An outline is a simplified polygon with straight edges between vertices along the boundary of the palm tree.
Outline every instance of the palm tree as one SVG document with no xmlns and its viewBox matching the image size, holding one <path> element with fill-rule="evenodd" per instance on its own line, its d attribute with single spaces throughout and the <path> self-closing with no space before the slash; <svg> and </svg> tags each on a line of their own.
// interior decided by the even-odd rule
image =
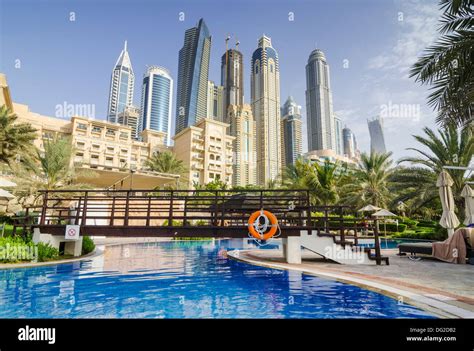
<svg viewBox="0 0 474 351">
<path fill-rule="evenodd" d="M 19 117 L 4 105 L 0 107 L 0 162 L 11 165 L 13 160 L 20 156 L 31 156 L 33 148 L 33 142 L 36 138 L 36 130 L 26 123 L 15 123 Z"/>
<path fill-rule="evenodd" d="M 420 156 L 402 158 L 398 164 L 407 163 L 411 165 L 404 167 L 400 167 L 393 173 L 392 180 L 394 183 L 394 188 L 399 194 L 396 200 L 406 201 L 410 201 L 413 208 L 419 208 L 430 205 L 440 208 L 438 189 L 436 186 L 436 180 L 439 174 L 443 170 L 443 166 L 456 166 L 467 167 L 471 162 L 474 152 L 473 126 L 467 126 L 458 131 L 456 127 L 451 124 L 440 130 L 436 133 L 429 128 L 424 128 L 425 136 L 413 136 L 417 141 L 426 148 L 425 150 L 414 148 L 407 149 L 416 152 Z M 459 170 L 447 169 L 454 182 L 453 187 L 453 193 L 457 207 L 462 209 L 464 205 L 463 199 L 460 195 L 466 180 L 465 175 L 465 171 Z"/>
<path fill-rule="evenodd" d="M 432 90 L 427 102 L 438 111 L 437 121 L 442 124 L 455 123 L 459 126 L 464 125 L 473 120 L 474 104 L 474 11 L 472 0 L 440 0 L 440 7 L 444 12 L 441 18 L 441 24 L 439 30 L 441 36 L 436 43 L 426 49 L 425 53 L 413 66 L 410 73 L 410 77 L 415 77 L 417 82 L 430 85 Z"/>
<path fill-rule="evenodd" d="M 185 166 L 183 161 L 176 158 L 175 154 L 169 151 L 164 151 L 162 152 L 156 152 L 147 160 L 145 164 L 150 170 L 161 173 L 182 175 L 187 170 Z"/>
<path fill-rule="evenodd" d="M 72 164 L 73 147 L 69 138 L 56 138 L 56 139 L 44 141 L 44 151 L 36 150 L 36 157 L 27 159 L 22 165 L 14 167 L 15 174 L 18 181 L 18 185 L 15 189 L 15 194 L 23 201 L 31 201 L 36 202 L 39 190 L 67 190 L 89 188 L 89 185 L 75 182 L 81 176 L 91 176 L 95 173 L 89 171 L 83 170 L 77 172 Z M 58 192 L 56 195 L 61 196 Z"/>
<path fill-rule="evenodd" d="M 391 199 L 391 193 L 389 189 L 390 184 L 389 179 L 392 171 L 391 166 L 391 153 L 379 153 L 373 152 L 369 155 L 363 152 L 358 167 L 349 174 L 350 179 L 343 187 L 343 198 L 344 202 L 353 205 L 362 206 L 370 204 L 380 207 L 387 207 Z"/>
<path fill-rule="evenodd" d="M 332 163 L 327 160 L 322 164 L 299 158 L 292 164 L 287 166 L 283 173 L 282 185 L 286 188 L 291 189 L 306 189 L 310 191 L 311 200 L 312 204 L 328 205 L 333 204 L 339 199 L 338 188 L 343 177 L 342 169 L 338 163 Z"/>
</svg>

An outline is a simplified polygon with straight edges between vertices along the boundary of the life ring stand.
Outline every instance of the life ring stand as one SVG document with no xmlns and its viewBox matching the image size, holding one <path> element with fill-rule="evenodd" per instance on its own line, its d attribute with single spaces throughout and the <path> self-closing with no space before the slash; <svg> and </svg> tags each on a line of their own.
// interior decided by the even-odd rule
<svg viewBox="0 0 474 351">
<path fill-rule="evenodd" d="M 276 233 L 278 229 L 278 222 L 276 216 L 272 213 L 266 210 L 261 209 L 251 214 L 248 221 L 248 229 L 250 234 L 256 239 L 265 241 L 273 237 Z M 265 220 L 263 224 L 259 221 L 262 219 Z M 267 231 L 268 227 L 271 230 Z"/>
</svg>

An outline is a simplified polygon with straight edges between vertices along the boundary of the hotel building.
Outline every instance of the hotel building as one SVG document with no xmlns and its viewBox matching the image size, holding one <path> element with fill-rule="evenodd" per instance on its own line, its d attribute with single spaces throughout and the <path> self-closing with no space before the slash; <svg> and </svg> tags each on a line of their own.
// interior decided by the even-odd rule
<svg viewBox="0 0 474 351">
<path fill-rule="evenodd" d="M 257 185 L 256 154 L 256 125 L 250 105 L 246 104 L 243 105 L 229 105 L 227 116 L 227 120 L 230 125 L 229 134 L 235 138 L 232 143 L 234 159 L 233 166 L 233 186 Z"/>
<path fill-rule="evenodd" d="M 85 117 L 75 116 L 70 119 L 64 119 L 42 115 L 31 111 L 27 105 L 11 102 L 10 92 L 5 76 L 0 73 L 0 85 L 2 92 L 0 96 L 0 105 L 11 103 L 13 112 L 18 116 L 17 123 L 30 123 L 37 131 L 37 137 L 33 144 L 40 150 L 44 150 L 44 143 L 55 138 L 69 137 L 72 144 L 74 154 L 71 161 L 78 170 L 90 168 L 91 172 L 84 172 L 76 181 L 80 183 L 86 183 L 97 188 L 105 188 L 128 189 L 133 185 L 133 189 L 149 189 L 170 184 L 175 185 L 180 175 L 165 174 L 149 171 L 144 164 L 153 152 L 167 150 L 166 141 L 166 133 L 150 130 L 143 130 L 140 136 L 142 141 L 133 140 L 133 131 L 131 127 L 117 123 L 111 123 L 104 120 L 96 120 Z"/>
<path fill-rule="evenodd" d="M 178 159 L 183 161 L 189 173 L 182 178 L 187 178 L 191 189 L 196 184 L 204 184 L 217 180 L 232 186 L 233 162 L 233 157 L 232 144 L 235 138 L 227 134 L 228 124 L 210 119 L 201 119 L 195 126 L 191 126 L 181 131 L 173 137 L 174 143 L 173 151 Z"/>
</svg>

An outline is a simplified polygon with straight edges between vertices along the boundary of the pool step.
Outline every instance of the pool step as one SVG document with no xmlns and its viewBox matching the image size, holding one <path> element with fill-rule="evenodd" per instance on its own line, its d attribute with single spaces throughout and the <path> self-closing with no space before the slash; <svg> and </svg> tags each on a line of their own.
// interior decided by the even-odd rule
<svg viewBox="0 0 474 351">
<path fill-rule="evenodd" d="M 315 253 L 338 263 L 345 264 L 373 264 L 373 262 L 370 258 L 368 253 L 361 247 L 354 245 L 354 243 L 350 241 L 345 241 L 345 246 L 341 245 L 342 241 L 337 239 L 332 235 L 317 235 L 315 231 L 309 233 L 305 230 L 301 232 L 301 246 Z"/>
</svg>

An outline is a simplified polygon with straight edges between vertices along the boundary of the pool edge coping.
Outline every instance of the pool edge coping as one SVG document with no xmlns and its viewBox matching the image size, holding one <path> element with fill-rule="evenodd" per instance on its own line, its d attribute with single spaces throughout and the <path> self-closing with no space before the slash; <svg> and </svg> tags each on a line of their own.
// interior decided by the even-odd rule
<svg viewBox="0 0 474 351">
<path fill-rule="evenodd" d="M 445 319 L 466 318 L 474 318 L 474 313 L 470 311 L 457 306 L 451 305 L 443 302 L 411 291 L 381 283 L 347 275 L 340 273 L 335 273 L 316 269 L 318 268 L 309 269 L 305 267 L 290 266 L 284 263 L 274 263 L 267 260 L 247 257 L 241 257 L 253 250 L 232 250 L 227 252 L 229 258 L 242 262 L 268 268 L 283 270 L 292 270 L 301 272 L 305 274 L 331 279 L 357 286 L 369 290 L 376 292 L 397 300 L 401 296 L 404 298 L 406 303 L 430 313 L 436 317 Z"/>
</svg>

